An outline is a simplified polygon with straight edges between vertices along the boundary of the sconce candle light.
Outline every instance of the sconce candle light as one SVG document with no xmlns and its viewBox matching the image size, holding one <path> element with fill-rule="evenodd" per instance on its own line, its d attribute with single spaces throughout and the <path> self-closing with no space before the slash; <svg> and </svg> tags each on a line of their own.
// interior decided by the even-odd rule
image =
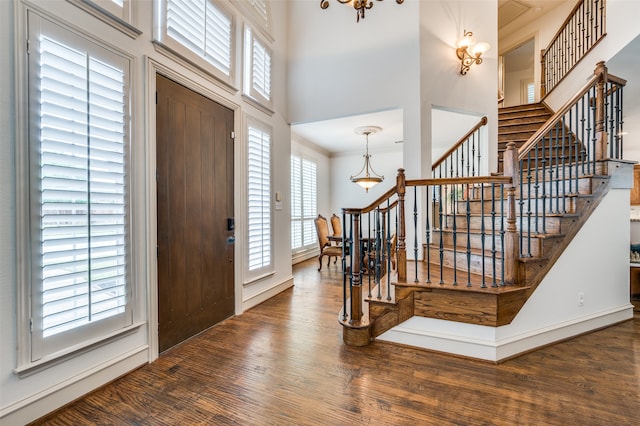
<svg viewBox="0 0 640 426">
<path fill-rule="evenodd" d="M 465 30 L 463 38 L 459 39 L 456 43 L 456 52 L 457 56 L 461 61 L 460 75 L 466 75 L 472 64 L 482 64 L 482 54 L 489 50 L 490 46 L 487 42 L 476 42 L 472 32 Z"/>
</svg>

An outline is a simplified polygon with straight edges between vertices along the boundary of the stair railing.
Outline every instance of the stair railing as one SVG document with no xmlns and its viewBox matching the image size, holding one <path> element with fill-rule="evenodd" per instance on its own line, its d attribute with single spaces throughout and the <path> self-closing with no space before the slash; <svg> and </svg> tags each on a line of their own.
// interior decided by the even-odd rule
<svg viewBox="0 0 640 426">
<path fill-rule="evenodd" d="M 541 51 L 541 98 L 552 91 L 564 78 L 606 34 L 606 7 L 605 0 L 579 0 L 547 47 Z"/>
<path fill-rule="evenodd" d="M 412 282 L 416 285 L 427 285 L 431 284 L 485 288 L 505 286 L 516 282 L 517 243 L 514 190 L 511 178 L 502 176 L 443 178 L 406 180 L 403 168 L 399 169 L 395 186 L 365 208 L 343 208 L 343 236 L 345 251 L 351 253 L 349 260 L 343 254 L 344 276 L 342 322 L 352 327 L 366 326 L 368 319 L 363 317 L 363 294 L 370 300 L 392 300 L 391 282 L 404 283 Z M 413 267 L 408 267 L 406 236 L 407 226 L 413 226 Z M 423 259 L 418 259 L 418 237 L 421 233 L 430 244 L 424 248 Z M 419 223 L 419 202 L 425 202 L 426 217 Z M 394 272 L 391 267 L 394 252 L 397 267 Z M 411 207 L 405 209 L 407 198 Z"/>
<path fill-rule="evenodd" d="M 478 123 L 455 143 L 436 161 L 432 165 L 432 178 L 439 178 L 475 176 L 480 175 L 481 158 L 484 147 L 482 142 L 480 129 L 487 124 L 487 117 L 484 115 Z"/>
<path fill-rule="evenodd" d="M 623 91 L 626 81 L 608 74 L 604 62 L 598 62 L 594 74 L 579 92 L 559 109 L 517 152 L 511 143 L 504 154 L 505 176 L 511 176 L 518 191 L 518 228 L 520 237 L 519 248 L 521 257 L 530 257 L 536 254 L 537 246 L 545 235 L 559 232 L 560 215 L 574 212 L 580 195 L 589 192 L 590 188 L 584 188 L 590 181 L 584 177 L 607 174 L 605 159 L 621 159 L 623 148 Z M 558 216 L 557 225 L 545 219 Z"/>
</svg>

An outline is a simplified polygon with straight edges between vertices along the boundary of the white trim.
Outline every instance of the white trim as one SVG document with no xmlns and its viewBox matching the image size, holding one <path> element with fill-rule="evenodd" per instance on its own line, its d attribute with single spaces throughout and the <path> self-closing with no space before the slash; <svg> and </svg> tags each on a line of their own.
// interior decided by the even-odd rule
<svg viewBox="0 0 640 426">
<path fill-rule="evenodd" d="M 564 322 L 503 339 L 496 339 L 496 328 L 464 324 L 460 327 L 477 330 L 472 336 L 462 332 L 456 333 L 450 321 L 422 318 L 421 328 L 412 328 L 411 319 L 378 336 L 378 340 L 403 344 L 439 352 L 450 353 L 467 357 L 497 362 L 549 344 L 570 338 L 594 330 L 612 325 L 633 318 L 633 306 L 629 304 L 569 321 Z M 424 326 L 425 321 L 430 325 L 427 330 Z"/>
<path fill-rule="evenodd" d="M 242 306 L 243 312 L 265 301 L 290 288 L 294 286 L 293 276 L 292 276 L 287 279 L 279 284 L 264 290 L 248 298 L 242 302 Z"/>
<path fill-rule="evenodd" d="M 52 386 L 9 405 L 0 410 L 0 424 L 26 424 L 62 406 L 119 377 L 147 363 L 148 357 L 147 352 L 149 348 L 146 344 L 97 365 Z"/>
<path fill-rule="evenodd" d="M 155 102 L 156 84 L 156 73 L 161 74 L 194 91 L 234 111 L 234 129 L 236 136 L 234 147 L 234 191 L 237 195 L 242 171 L 238 167 L 239 151 L 241 144 L 237 143 L 243 127 L 240 106 L 231 100 L 214 92 L 208 87 L 187 76 L 184 70 L 177 69 L 169 64 L 163 64 L 148 56 L 145 56 L 146 73 L 145 102 L 146 152 L 145 165 L 146 209 L 144 213 L 147 225 L 146 232 L 147 254 L 146 263 L 148 274 L 147 288 L 148 294 L 148 302 L 147 306 L 149 322 L 149 363 L 158 358 L 159 353 L 158 330 L 158 293 L 157 256 L 155 248 L 157 244 L 157 194 L 156 171 L 156 106 Z M 242 288 L 239 259 L 241 259 L 241 247 L 236 243 L 234 254 L 235 261 L 234 282 L 235 314 L 241 313 L 242 305 Z M 239 213 L 240 196 L 234 196 L 234 217 Z M 244 238 L 242 227 L 236 226 L 236 242 Z"/>
<path fill-rule="evenodd" d="M 142 34 L 142 31 L 135 27 L 135 17 L 134 8 L 132 3 L 137 0 L 127 0 L 123 3 L 126 5 L 123 8 L 123 17 L 120 17 L 107 10 L 91 0 L 66 0 L 72 4 L 73 4 L 89 14 L 95 17 L 133 39 L 135 39 Z"/>
</svg>

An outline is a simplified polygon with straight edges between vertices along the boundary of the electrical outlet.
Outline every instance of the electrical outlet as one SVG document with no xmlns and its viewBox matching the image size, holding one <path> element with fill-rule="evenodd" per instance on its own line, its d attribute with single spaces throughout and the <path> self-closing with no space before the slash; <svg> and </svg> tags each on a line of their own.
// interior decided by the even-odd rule
<svg viewBox="0 0 640 426">
<path fill-rule="evenodd" d="M 579 292 L 578 295 L 577 305 L 580 307 L 584 306 L 584 296 L 585 296 L 583 292 Z"/>
</svg>

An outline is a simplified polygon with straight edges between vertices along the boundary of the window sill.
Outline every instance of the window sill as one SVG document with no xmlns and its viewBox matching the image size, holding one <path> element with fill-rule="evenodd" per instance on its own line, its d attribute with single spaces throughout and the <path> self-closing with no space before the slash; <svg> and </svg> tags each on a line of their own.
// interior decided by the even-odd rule
<svg viewBox="0 0 640 426">
<path fill-rule="evenodd" d="M 271 277 L 275 275 L 275 271 L 270 271 L 258 276 L 252 277 L 243 282 L 243 286 L 246 287 L 256 283 L 267 278 Z"/>
<path fill-rule="evenodd" d="M 66 0 L 69 2 L 104 22 L 114 28 L 120 31 L 135 40 L 143 32 L 119 17 L 104 9 L 98 5 L 90 1 L 84 0 Z"/>
<path fill-rule="evenodd" d="M 264 105 L 258 101 L 248 95 L 244 94 L 243 93 L 242 97 L 244 101 L 252 105 L 263 112 L 271 116 L 275 114 L 275 111 L 273 110 L 269 107 Z"/>
<path fill-rule="evenodd" d="M 44 357 L 37 361 L 28 363 L 17 367 L 13 372 L 21 378 L 23 378 L 38 373 L 63 362 L 69 359 L 83 354 L 121 338 L 134 333 L 147 322 L 139 322 L 114 332 L 106 336 L 71 347 L 66 350 Z"/>
</svg>

